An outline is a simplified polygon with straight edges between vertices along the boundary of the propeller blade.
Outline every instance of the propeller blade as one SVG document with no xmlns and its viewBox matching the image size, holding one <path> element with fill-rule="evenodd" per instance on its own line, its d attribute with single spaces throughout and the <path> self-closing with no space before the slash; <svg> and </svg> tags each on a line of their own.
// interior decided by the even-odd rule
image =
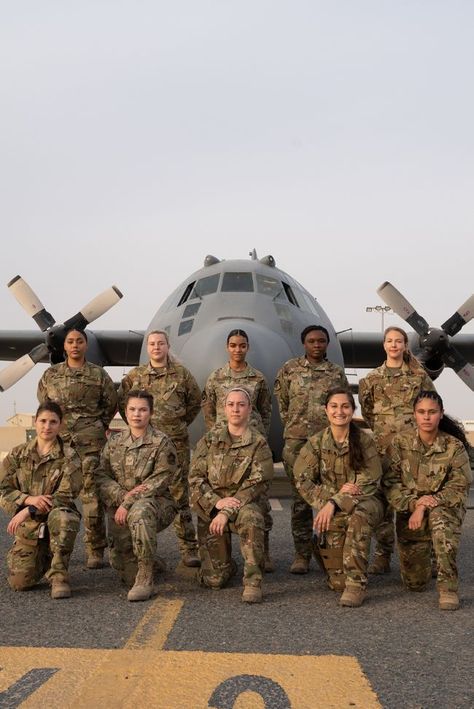
<svg viewBox="0 0 474 709">
<path fill-rule="evenodd" d="M 442 355 L 442 358 L 446 365 L 452 368 L 455 372 L 464 382 L 470 389 L 474 391 L 474 368 L 456 348 L 450 345 Z"/>
<path fill-rule="evenodd" d="M 453 336 L 457 334 L 464 326 L 467 323 L 474 317 L 474 293 L 441 327 L 448 335 Z"/>
<path fill-rule="evenodd" d="M 43 332 L 52 327 L 55 323 L 55 319 L 45 308 L 35 293 L 23 278 L 18 275 L 7 284 L 10 291 L 20 305 L 27 313 L 31 317 L 32 317 Z"/>
<path fill-rule="evenodd" d="M 87 304 L 75 315 L 64 322 L 64 329 L 69 330 L 72 328 L 85 329 L 86 326 L 101 316 L 115 305 L 123 296 L 119 289 L 114 285 L 97 296 Z"/>
<path fill-rule="evenodd" d="M 426 320 L 420 315 L 416 311 L 413 307 L 399 291 L 390 283 L 386 281 L 377 289 L 378 294 L 385 303 L 392 308 L 393 311 L 403 319 L 421 336 L 426 334 L 429 330 L 429 326 Z"/>
<path fill-rule="evenodd" d="M 41 344 L 34 348 L 27 354 L 23 356 L 4 369 L 0 373 L 0 391 L 5 391 L 17 382 L 31 370 L 37 362 L 41 361 L 49 352 L 48 348 L 45 344 Z"/>
</svg>

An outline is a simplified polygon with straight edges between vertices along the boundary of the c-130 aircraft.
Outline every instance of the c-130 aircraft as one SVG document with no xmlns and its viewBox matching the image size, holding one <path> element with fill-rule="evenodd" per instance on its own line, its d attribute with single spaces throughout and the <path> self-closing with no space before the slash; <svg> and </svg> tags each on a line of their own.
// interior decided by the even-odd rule
<svg viewBox="0 0 474 709">
<path fill-rule="evenodd" d="M 88 329 L 88 360 L 102 366 L 131 366 L 148 362 L 145 335 L 152 330 L 165 330 L 169 335 L 172 352 L 191 371 L 202 389 L 210 372 L 226 363 L 226 338 L 231 329 L 243 329 L 248 333 L 250 343 L 249 362 L 264 374 L 271 387 L 278 370 L 288 359 L 302 354 L 300 333 L 308 324 L 324 325 L 330 336 L 327 358 L 343 367 L 374 368 L 385 359 L 380 333 L 336 332 L 326 313 L 315 298 L 296 279 L 279 269 L 272 255 L 259 259 L 254 249 L 249 260 L 222 260 L 210 255 L 205 257 L 203 267 L 186 278 L 163 303 L 152 319 L 146 331 L 94 331 Z M 10 291 L 42 331 L 0 331 L 0 360 L 15 361 L 0 372 L 0 392 L 10 388 L 39 362 L 62 362 L 65 332 L 72 327 L 85 328 L 116 304 L 123 296 L 115 285 L 96 297 L 76 314 L 62 324 L 58 324 L 26 282 L 18 275 L 8 285 Z M 434 380 L 446 366 L 451 368 L 474 391 L 474 335 L 458 335 L 462 327 L 474 317 L 474 294 L 439 328 L 432 328 L 395 287 L 386 281 L 377 289 L 380 298 L 415 330 L 409 334 L 410 347 Z M 274 406 L 269 441 L 276 460 L 281 458 L 282 428 L 278 414 Z M 204 431 L 202 416 L 190 427 L 191 439 L 195 442 Z"/>
</svg>

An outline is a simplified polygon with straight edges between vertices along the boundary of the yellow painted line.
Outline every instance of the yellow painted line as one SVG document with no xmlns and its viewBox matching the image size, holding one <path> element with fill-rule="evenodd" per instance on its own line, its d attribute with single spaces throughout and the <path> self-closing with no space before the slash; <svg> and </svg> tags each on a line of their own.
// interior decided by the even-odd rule
<svg viewBox="0 0 474 709">
<path fill-rule="evenodd" d="M 164 646 L 169 635 L 184 604 L 183 600 L 167 600 L 159 598 L 154 601 L 149 609 L 148 609 L 125 645 L 123 649 L 141 649 L 145 648 L 157 650 L 161 650 Z"/>
<path fill-rule="evenodd" d="M 100 650 L 28 648 L 4 648 L 2 650 L 2 670 L 0 674 L 0 691 L 5 691 L 33 668 L 58 668 L 57 672 L 20 704 L 25 709 L 32 709 L 41 706 L 60 706 L 69 709 L 94 709 L 98 707 L 113 707 L 119 709 L 135 709 L 139 705 L 162 709 L 203 709 L 220 704 L 208 703 L 223 689 L 223 684 L 238 687 L 234 705 L 227 703 L 220 706 L 232 706 L 236 709 L 257 709 L 264 707 L 263 692 L 270 685 L 286 697 L 292 709 L 334 708 L 380 709 L 381 705 L 356 659 L 352 657 L 332 656 L 304 656 L 164 651 L 144 648 L 139 651 L 131 649 Z M 255 682 L 263 688 L 255 691 Z"/>
</svg>

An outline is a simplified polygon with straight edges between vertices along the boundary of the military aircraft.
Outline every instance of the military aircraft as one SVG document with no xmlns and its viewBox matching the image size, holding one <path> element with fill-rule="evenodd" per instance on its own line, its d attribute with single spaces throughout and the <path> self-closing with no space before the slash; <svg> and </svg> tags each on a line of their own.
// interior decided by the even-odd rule
<svg viewBox="0 0 474 709">
<path fill-rule="evenodd" d="M 249 362 L 266 375 L 268 383 L 272 384 L 277 371 L 286 360 L 302 353 L 300 333 L 309 324 L 323 325 L 330 334 L 328 358 L 341 366 L 371 368 L 379 365 L 384 359 L 381 333 L 336 332 L 322 306 L 300 283 L 277 267 L 272 255 L 259 259 L 254 249 L 247 260 L 222 260 L 210 255 L 205 257 L 204 266 L 184 280 L 163 303 L 152 319 L 147 331 L 158 329 L 168 332 L 173 352 L 192 372 L 202 388 L 210 372 L 228 361 L 225 346 L 228 331 L 238 328 L 247 331 L 250 343 Z M 42 331 L 0 331 L 0 360 L 17 360 L 0 372 L 0 390 L 5 390 L 14 384 L 38 362 L 56 363 L 63 360 L 64 331 L 72 327 L 85 328 L 112 307 L 123 296 L 115 285 L 98 296 L 62 324 L 58 324 L 26 282 L 17 275 L 7 286 Z M 385 281 L 378 290 L 380 297 L 415 330 L 410 335 L 410 346 L 434 380 L 446 366 L 453 368 L 468 386 L 474 391 L 474 335 L 458 335 L 462 327 L 474 317 L 474 294 L 439 328 L 431 328 L 396 288 Z M 104 366 L 131 366 L 148 361 L 143 332 L 129 330 L 119 331 L 94 331 L 87 329 L 89 343 L 88 360 Z M 270 444 L 277 460 L 281 452 L 281 422 L 274 406 L 270 438 Z M 194 440 L 203 433 L 203 424 L 199 416 L 190 430 Z"/>
</svg>

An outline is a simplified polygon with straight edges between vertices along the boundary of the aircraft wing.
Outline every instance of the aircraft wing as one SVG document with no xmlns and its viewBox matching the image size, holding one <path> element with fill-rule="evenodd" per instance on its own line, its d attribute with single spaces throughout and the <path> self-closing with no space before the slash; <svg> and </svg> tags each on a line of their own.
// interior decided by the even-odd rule
<svg viewBox="0 0 474 709">
<path fill-rule="evenodd" d="M 377 332 L 357 332 L 347 331 L 337 335 L 342 348 L 345 366 L 358 368 L 369 369 L 379 366 L 385 360 L 386 356 L 383 348 L 382 334 Z M 449 339 L 451 343 L 462 354 L 469 363 L 474 365 L 474 334 L 459 334 Z M 414 333 L 409 333 L 410 346 L 414 354 L 417 355 L 419 337 Z"/>
<path fill-rule="evenodd" d="M 130 366 L 138 364 L 143 339 L 144 331 L 93 331 L 87 330 L 88 334 L 93 341 L 91 349 L 94 353 L 98 346 L 101 357 L 92 356 L 91 360 L 106 366 Z M 0 334 L 0 361 L 14 361 L 31 351 L 37 345 L 44 344 L 45 338 L 43 334 L 37 330 L 2 330 Z M 39 361 L 47 363 L 50 359 L 46 356 Z"/>
</svg>

